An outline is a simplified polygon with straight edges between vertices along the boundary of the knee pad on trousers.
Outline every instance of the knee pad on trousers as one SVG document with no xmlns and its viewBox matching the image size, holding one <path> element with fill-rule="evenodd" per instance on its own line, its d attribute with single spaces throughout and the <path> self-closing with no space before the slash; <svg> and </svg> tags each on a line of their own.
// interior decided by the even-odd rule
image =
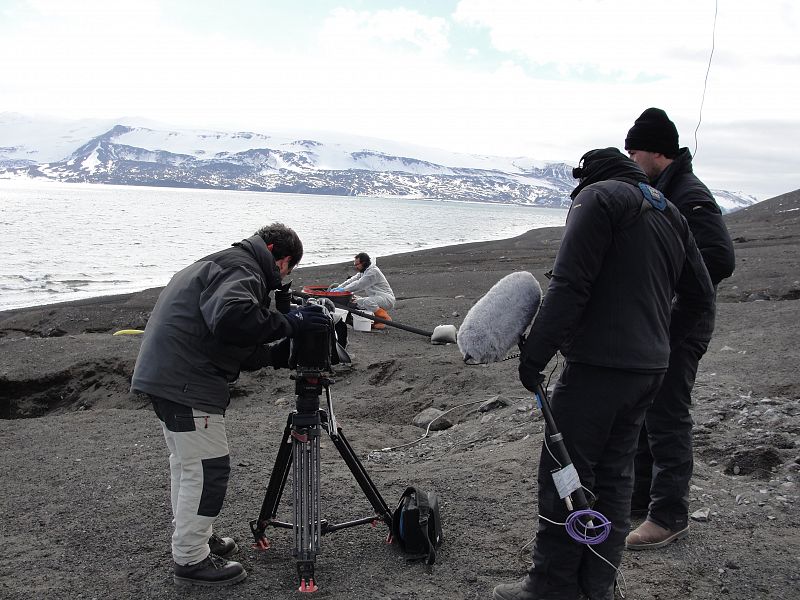
<svg viewBox="0 0 800 600">
<path fill-rule="evenodd" d="M 218 516 L 221 510 L 228 485 L 230 470 L 230 455 L 202 460 L 203 472 L 203 486 L 198 511 L 198 516 L 214 517 Z"/>
</svg>

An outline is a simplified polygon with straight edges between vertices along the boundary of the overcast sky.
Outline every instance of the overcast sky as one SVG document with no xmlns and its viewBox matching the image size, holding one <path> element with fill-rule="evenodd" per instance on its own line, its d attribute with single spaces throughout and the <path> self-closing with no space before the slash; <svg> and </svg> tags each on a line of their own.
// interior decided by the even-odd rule
<svg viewBox="0 0 800 600">
<path fill-rule="evenodd" d="M 140 116 L 180 127 L 268 131 L 272 128 L 334 131 L 382 138 L 461 152 L 576 162 L 588 148 L 624 145 L 625 134 L 637 116 L 650 105 L 664 108 L 679 127 L 681 145 L 693 151 L 712 41 L 715 45 L 698 134 L 695 171 L 710 187 L 748 193 L 762 199 L 800 188 L 800 4 L 795 0 L 719 0 L 718 10 L 713 0 L 273 0 L 0 0 L 0 111 L 74 118 L 110 118 Z"/>
</svg>

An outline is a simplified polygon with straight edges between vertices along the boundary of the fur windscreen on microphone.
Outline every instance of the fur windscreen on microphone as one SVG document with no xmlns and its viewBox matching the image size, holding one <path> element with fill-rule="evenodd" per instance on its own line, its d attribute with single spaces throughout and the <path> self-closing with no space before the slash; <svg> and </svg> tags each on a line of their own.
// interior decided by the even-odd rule
<svg viewBox="0 0 800 600">
<path fill-rule="evenodd" d="M 465 362 L 473 364 L 495 362 L 505 359 L 512 347 L 518 344 L 521 337 L 532 322 L 539 308 L 542 296 L 540 284 L 531 273 L 524 271 L 509 274 L 497 282 L 468 312 L 458 332 L 457 342 Z"/>
</svg>

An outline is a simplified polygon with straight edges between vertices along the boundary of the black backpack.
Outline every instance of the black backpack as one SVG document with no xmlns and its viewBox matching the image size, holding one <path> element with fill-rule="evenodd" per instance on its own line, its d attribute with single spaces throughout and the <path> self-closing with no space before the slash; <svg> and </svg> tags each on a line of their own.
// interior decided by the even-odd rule
<svg viewBox="0 0 800 600">
<path fill-rule="evenodd" d="M 409 561 L 424 560 L 427 565 L 433 565 L 436 559 L 436 551 L 442 542 L 442 532 L 438 496 L 434 493 L 428 493 L 414 487 L 408 487 L 402 495 L 392 517 L 392 530 L 393 538 L 403 552 L 410 554 Z"/>
</svg>

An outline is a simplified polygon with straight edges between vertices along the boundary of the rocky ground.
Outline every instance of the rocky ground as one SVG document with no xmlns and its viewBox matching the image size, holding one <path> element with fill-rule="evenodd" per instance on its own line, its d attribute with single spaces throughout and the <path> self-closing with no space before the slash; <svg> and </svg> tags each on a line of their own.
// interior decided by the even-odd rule
<svg viewBox="0 0 800 600">
<path fill-rule="evenodd" d="M 296 591 L 291 532 L 275 530 L 270 551 L 251 550 L 248 522 L 258 514 L 287 416 L 295 403 L 289 371 L 266 370 L 244 376 L 234 385 L 228 424 L 234 473 L 217 530 L 237 538 L 249 579 L 230 590 L 176 589 L 171 582 L 168 456 L 156 419 L 145 402 L 127 392 L 140 338 L 110 335 L 119 329 L 143 328 L 159 290 L 0 313 L 0 505 L 2 509 L 0 591 L 1 598 L 215 598 L 228 593 L 240 598 L 293 598 Z M 377 333 L 349 333 L 353 368 L 339 372 L 331 391 L 339 423 L 390 507 L 409 483 L 438 492 L 441 498 L 445 541 L 433 573 L 406 561 L 396 548 L 385 544 L 386 527 L 356 527 L 324 536 L 317 566 L 320 599 L 489 599 L 494 584 L 518 578 L 526 567 L 536 519 L 535 474 L 544 423 L 529 394 L 518 384 L 515 360 L 488 366 L 465 366 L 456 345 L 434 346 L 423 336 L 392 328 Z M 720 286 L 717 331 L 701 367 L 695 390 L 696 464 L 690 509 L 696 512 L 688 537 L 657 552 L 626 553 L 622 567 L 627 599 L 800 599 L 799 477 L 800 383 L 798 354 L 800 199 L 799 190 L 725 217 L 737 250 L 737 272 Z M 494 282 L 513 270 L 530 270 L 542 283 L 559 244 L 560 228 L 534 230 L 511 240 L 464 245 L 380 258 L 380 264 L 398 294 L 394 320 L 430 331 L 438 324 L 460 324 L 469 308 Z M 336 522 L 370 515 L 370 508 L 329 439 L 324 439 L 322 454 L 323 517 Z M 340 281 L 351 272 L 345 264 L 297 270 L 293 287 Z M 428 407 L 444 410 L 452 426 L 425 436 L 412 418 Z M 282 502 L 280 515 L 291 520 L 289 498 Z"/>
</svg>

